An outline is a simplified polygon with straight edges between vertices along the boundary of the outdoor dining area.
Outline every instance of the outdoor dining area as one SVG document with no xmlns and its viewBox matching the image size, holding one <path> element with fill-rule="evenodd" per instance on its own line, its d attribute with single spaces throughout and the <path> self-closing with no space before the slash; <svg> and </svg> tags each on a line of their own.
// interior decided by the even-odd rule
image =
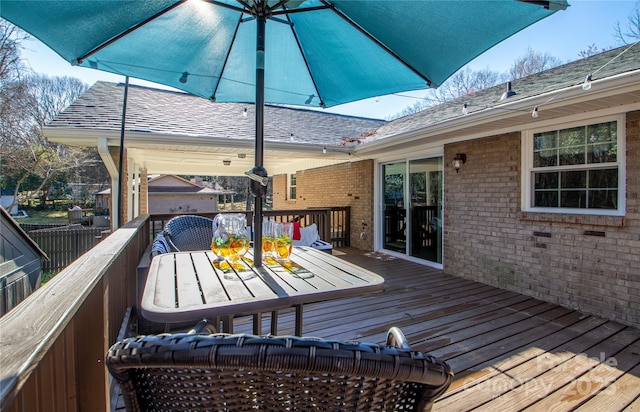
<svg viewBox="0 0 640 412">
<path fill-rule="evenodd" d="M 265 165 L 265 126 L 265 103 L 324 108 L 387 94 L 436 87 L 484 50 L 528 26 L 569 6 L 564 0 L 535 0 L 471 2 L 359 2 L 335 0 L 310 1 L 166 2 L 86 2 L 80 11 L 73 2 L 40 2 L 37 8 L 6 0 L 0 15 L 50 45 L 57 53 L 76 65 L 123 74 L 127 91 L 130 76 L 154 81 L 215 102 L 251 102 L 255 113 L 253 168 L 245 171 L 254 209 L 234 220 L 217 213 L 179 233 L 170 224 L 185 215 L 157 216 L 145 213 L 118 213 L 112 234 L 73 262 L 0 320 L 0 410 L 10 412 L 41 411 L 250 410 L 405 411 L 576 411 L 628 411 L 640 409 L 640 329 L 450 273 L 445 261 L 438 269 L 396 252 L 408 249 L 399 233 L 405 229 L 401 212 L 383 216 L 390 234 L 381 252 L 360 250 L 334 240 L 329 211 L 305 210 L 298 230 L 316 226 L 317 235 L 309 242 L 295 244 L 294 221 L 286 213 L 263 210 L 270 174 Z M 126 146 L 149 130 L 126 130 L 124 93 L 121 140 L 117 148 L 102 137 L 98 144 L 113 165 L 112 193 L 120 197 L 129 183 L 122 179 Z M 445 230 L 436 216 L 437 209 L 425 204 L 415 216 L 417 246 L 436 250 Z M 170 156 L 188 141 L 167 133 L 164 138 L 175 141 Z M 175 157 L 161 166 L 188 164 L 189 158 Z M 209 171 L 212 154 L 203 153 Z M 324 140 L 317 153 L 327 154 Z"/>
<path fill-rule="evenodd" d="M 315 273 L 307 279 L 263 265 L 250 280 L 226 280 L 222 271 L 217 276 L 212 250 L 168 252 L 151 258 L 147 279 L 139 280 L 137 265 L 147 257 L 154 237 L 154 217 L 144 215 L 131 221 L 77 260 L 15 310 L 1 318 L 2 410 L 37 410 L 39 405 L 57 405 L 50 410 L 123 410 L 134 399 L 166 399 L 152 390 L 136 392 L 130 378 L 141 374 L 122 372 L 129 367 L 150 368 L 146 377 L 170 385 L 159 391 L 187 393 L 228 377 L 200 373 L 204 370 L 232 371 L 238 365 L 250 375 L 229 371 L 234 382 L 202 397 L 218 411 L 229 398 L 258 407 L 258 394 L 265 396 L 266 411 L 301 401 L 322 405 L 341 399 L 366 398 L 371 383 L 365 378 L 338 380 L 346 371 L 335 369 L 337 358 L 343 367 L 349 358 L 350 371 L 370 377 L 374 382 L 402 380 L 422 384 L 423 401 L 434 410 L 574 410 L 634 410 L 640 401 L 640 330 L 459 277 L 433 268 L 383 254 L 342 247 L 330 254 L 307 247 L 293 247 L 292 261 Z M 140 294 L 159 288 L 158 278 L 164 270 L 179 277 L 207 271 L 202 281 L 250 294 L 235 303 L 222 303 L 229 311 L 200 302 L 170 311 L 156 298 L 140 304 Z M 396 388 L 393 395 L 371 395 L 381 405 L 410 395 Z M 338 285 L 337 272 L 344 281 L 353 275 L 360 283 Z M 312 382 L 324 393 L 320 398 L 305 398 L 304 394 L 314 394 Z M 212 315 L 204 325 L 198 321 L 209 309 Z M 348 406 L 332 406 L 331 410 L 357 410 Z M 192 371 L 185 376 L 166 371 Z M 333 278 L 336 286 L 320 285 Z M 143 321 L 145 313 L 156 321 Z M 150 365 L 143 364 L 148 350 Z M 126 382 L 123 392 L 116 382 Z M 224 329 L 234 335 L 219 335 Z M 193 318 L 184 314 L 194 309 Z"/>
</svg>

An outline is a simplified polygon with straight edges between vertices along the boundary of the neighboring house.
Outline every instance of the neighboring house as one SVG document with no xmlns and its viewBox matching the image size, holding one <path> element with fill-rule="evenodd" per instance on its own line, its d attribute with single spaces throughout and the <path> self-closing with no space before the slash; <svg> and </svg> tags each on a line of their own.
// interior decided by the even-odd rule
<svg viewBox="0 0 640 412">
<path fill-rule="evenodd" d="M 0 317 L 17 305 L 34 291 L 40 287 L 42 266 L 42 259 L 48 259 L 47 255 L 37 245 L 20 227 L 4 208 L 0 207 Z"/>
<path fill-rule="evenodd" d="M 640 327 L 640 110 L 640 44 L 635 43 L 511 82 L 514 95 L 501 99 L 507 90 L 507 84 L 476 92 L 389 123 L 303 110 L 269 107 L 265 115 L 265 165 L 273 179 L 273 209 L 331 206 L 351 206 L 351 245 L 364 250 L 376 250 L 437 267 L 457 275 Z M 221 106 L 222 117 L 188 117 L 189 129 L 180 134 L 170 120 L 191 109 L 190 103 L 204 110 L 205 101 L 187 100 L 183 95 L 145 89 L 145 101 L 159 101 L 171 114 L 157 108 L 150 118 L 140 120 L 132 133 L 136 152 L 128 152 L 129 162 L 143 164 L 145 159 L 167 158 L 170 150 L 176 160 L 165 168 L 180 174 L 212 167 L 208 159 L 242 153 L 253 147 L 253 129 L 245 126 L 240 113 L 245 105 Z M 117 118 L 117 108 L 108 114 L 91 106 L 97 95 L 105 101 L 116 101 L 121 89 L 97 83 L 92 98 L 80 99 L 44 130 L 49 139 L 57 143 L 98 146 L 117 141 L 118 133 L 99 130 L 98 120 Z M 166 172 L 159 162 L 147 162 L 147 172 Z M 363 139 L 351 148 L 340 143 L 347 137 Z M 206 126 L 213 122 L 216 132 L 211 137 Z M 287 140 L 287 130 L 296 131 L 293 139 Z M 95 139 L 78 139 L 80 132 Z M 345 133 L 345 124 L 356 127 Z M 246 163 L 237 173 L 250 168 Z M 590 87 L 583 84 L 589 75 Z"/>
<path fill-rule="evenodd" d="M 218 196 L 232 193 L 218 186 L 215 188 L 208 188 L 200 184 L 186 180 L 178 176 L 172 175 L 157 175 L 151 176 L 148 180 L 148 213 L 152 214 L 199 213 L 217 212 Z M 110 203 L 111 193 L 111 189 L 107 189 L 100 192 L 96 193 L 96 207 L 109 207 Z"/>
</svg>

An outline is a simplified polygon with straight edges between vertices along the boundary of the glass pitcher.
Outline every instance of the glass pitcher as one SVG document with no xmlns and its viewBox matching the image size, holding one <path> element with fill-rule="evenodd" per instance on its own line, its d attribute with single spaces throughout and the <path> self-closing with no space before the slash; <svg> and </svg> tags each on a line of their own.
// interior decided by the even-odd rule
<svg viewBox="0 0 640 412">
<path fill-rule="evenodd" d="M 240 261 L 250 248 L 250 238 L 246 223 L 246 215 L 237 213 L 220 213 L 215 216 L 212 224 L 213 228 L 212 250 L 219 258 L 227 261 L 232 267 L 237 268 L 237 265 L 241 265 Z"/>
</svg>

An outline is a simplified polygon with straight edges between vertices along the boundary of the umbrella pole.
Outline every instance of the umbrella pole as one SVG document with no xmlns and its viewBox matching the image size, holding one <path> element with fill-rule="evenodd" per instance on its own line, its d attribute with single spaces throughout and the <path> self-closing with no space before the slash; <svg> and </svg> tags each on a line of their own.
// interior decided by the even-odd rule
<svg viewBox="0 0 640 412">
<path fill-rule="evenodd" d="M 255 111 L 255 164 L 256 168 L 263 168 L 264 115 L 264 90 L 265 86 L 264 82 L 265 40 L 266 15 L 261 14 L 257 16 L 257 35 L 256 58 L 256 88 Z M 253 230 L 254 236 L 254 265 L 258 267 L 262 266 L 262 224 L 263 218 L 262 214 L 263 208 L 263 197 L 255 193 L 255 203 L 254 226 Z"/>
</svg>

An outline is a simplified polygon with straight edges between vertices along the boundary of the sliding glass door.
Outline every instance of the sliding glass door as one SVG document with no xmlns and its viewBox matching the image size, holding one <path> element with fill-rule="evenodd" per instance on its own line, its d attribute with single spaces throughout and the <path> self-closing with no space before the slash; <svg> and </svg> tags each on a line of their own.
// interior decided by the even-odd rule
<svg viewBox="0 0 640 412">
<path fill-rule="evenodd" d="M 383 165 L 383 211 L 384 221 L 383 225 L 384 249 L 405 254 L 436 263 L 442 263 L 442 190 L 443 166 L 441 157 L 431 158 L 392 163 Z"/>
<path fill-rule="evenodd" d="M 429 159 L 413 160 L 409 162 L 409 217 L 409 223 L 411 230 L 409 248 L 409 255 L 437 263 L 442 263 L 442 227 L 441 223 L 442 211 L 442 158 L 433 158 Z"/>
<path fill-rule="evenodd" d="M 405 191 L 406 183 L 406 162 L 401 162 L 383 165 L 383 199 L 384 222 L 383 226 L 384 238 L 384 248 L 388 250 L 404 253 L 406 253 L 406 244 L 407 240 L 406 225 Z"/>
</svg>

